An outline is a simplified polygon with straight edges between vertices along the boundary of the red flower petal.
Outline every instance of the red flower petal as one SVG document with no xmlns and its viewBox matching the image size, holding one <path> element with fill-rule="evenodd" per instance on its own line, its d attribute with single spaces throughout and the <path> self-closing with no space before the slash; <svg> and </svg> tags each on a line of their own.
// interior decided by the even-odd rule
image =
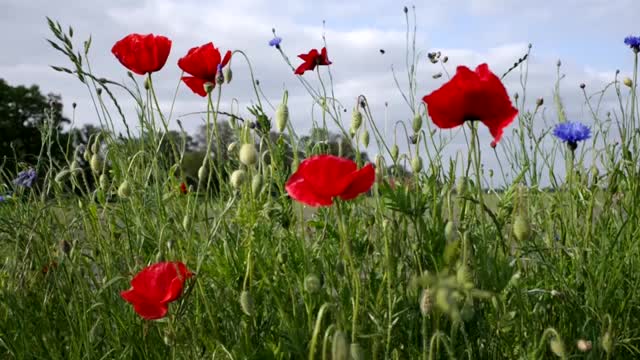
<svg viewBox="0 0 640 360">
<path fill-rule="evenodd" d="M 207 93 L 205 90 L 204 86 L 206 82 L 206 81 L 199 78 L 193 77 L 182 77 L 183 82 L 195 93 L 203 97 L 207 97 Z M 212 86 L 215 86 L 215 82 L 211 82 Z"/>
<path fill-rule="evenodd" d="M 331 155 L 319 155 L 304 160 L 297 171 L 314 190 L 318 194 L 325 197 L 334 197 L 340 195 L 349 185 L 351 174 L 357 170 L 357 165 L 351 160 Z"/>
<path fill-rule="evenodd" d="M 328 65 L 332 64 L 332 62 L 328 60 L 327 52 L 326 47 L 323 47 L 321 51 L 321 55 L 319 63 L 319 65 Z"/>
<path fill-rule="evenodd" d="M 367 164 L 367 165 L 355 172 L 354 172 L 351 180 L 348 186 L 340 195 L 341 200 L 350 200 L 355 198 L 359 195 L 370 190 L 375 180 L 375 170 L 372 164 Z"/>
<path fill-rule="evenodd" d="M 322 196 L 315 193 L 313 188 L 310 185 L 299 173 L 295 173 L 290 177 L 285 186 L 286 191 L 293 199 L 313 207 L 322 206 L 327 206 L 332 205 L 333 202 L 331 197 Z"/>
<path fill-rule="evenodd" d="M 231 58 L 232 52 L 228 50 L 225 54 L 225 55 L 221 62 L 221 66 L 223 67 L 227 65 Z"/>
<path fill-rule="evenodd" d="M 124 66 L 136 74 L 142 75 L 158 71 L 164 66 L 169 55 L 172 43 L 167 37 L 150 34 L 146 35 L 134 34 L 130 34 L 114 44 L 112 48 L 112 52 L 120 62 Z"/>
<path fill-rule="evenodd" d="M 199 47 L 195 47 L 189 50 L 186 56 L 179 58 L 178 65 L 182 70 L 195 77 L 206 81 L 215 82 L 215 77 L 217 70 L 217 65 L 220 63 L 221 57 L 218 49 L 214 47 L 213 43 L 210 42 Z"/>
</svg>

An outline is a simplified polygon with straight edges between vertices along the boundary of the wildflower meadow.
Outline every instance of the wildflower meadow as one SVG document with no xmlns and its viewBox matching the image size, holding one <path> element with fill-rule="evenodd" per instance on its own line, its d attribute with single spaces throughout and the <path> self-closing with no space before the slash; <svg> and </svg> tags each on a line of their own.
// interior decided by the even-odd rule
<svg viewBox="0 0 640 360">
<path fill-rule="evenodd" d="M 81 146 L 72 136 L 62 142 L 52 121 L 43 121 L 38 133 L 43 143 L 36 158 L 2 162 L 0 192 L 0 359 L 640 359 L 640 113 L 636 91 L 640 37 L 621 34 L 619 44 L 635 62 L 631 77 L 614 76 L 605 90 L 619 100 L 615 107 L 605 109 L 585 86 L 575 86 L 590 110 L 586 118 L 569 118 L 559 90 L 525 103 L 526 87 L 508 90 L 503 82 L 509 77 L 526 78 L 532 46 L 508 69 L 495 68 L 491 63 L 455 64 L 444 53 L 426 51 L 415 39 L 413 8 L 397 8 L 398 22 L 406 21 L 406 70 L 395 70 L 397 96 L 404 98 L 412 116 L 398 121 L 393 136 L 380 126 L 383 115 L 372 110 L 367 88 L 355 99 L 335 96 L 333 68 L 343 66 L 332 58 L 331 39 L 311 44 L 291 44 L 284 33 L 265 34 L 264 46 L 281 55 L 281 63 L 302 85 L 313 112 L 311 136 L 297 131 L 293 119 L 303 116 L 289 110 L 290 92 L 285 88 L 275 104 L 262 93 L 246 49 L 218 49 L 216 35 L 179 55 L 178 63 L 167 61 L 174 45 L 170 34 L 124 34 L 110 49 L 93 47 L 91 38 L 49 18 L 49 46 L 66 64 L 51 67 L 90 92 L 99 124 Z M 168 130 L 183 123 L 156 92 L 156 75 L 171 66 L 181 70 L 178 88 L 201 102 L 204 152 L 200 157 L 189 156 L 187 134 Z M 242 87 L 253 99 L 248 108 L 222 106 L 229 86 Z M 108 57 L 122 65 L 120 74 L 93 73 L 89 57 Z M 437 66 L 444 72 L 430 79 L 440 84 L 433 92 L 420 90 L 418 68 Z M 446 151 L 453 136 L 464 136 L 466 147 L 458 157 Z M 233 79 L 233 68 L 247 63 L 252 82 L 240 83 Z M 483 166 L 488 159 L 500 165 L 495 172 Z"/>
</svg>

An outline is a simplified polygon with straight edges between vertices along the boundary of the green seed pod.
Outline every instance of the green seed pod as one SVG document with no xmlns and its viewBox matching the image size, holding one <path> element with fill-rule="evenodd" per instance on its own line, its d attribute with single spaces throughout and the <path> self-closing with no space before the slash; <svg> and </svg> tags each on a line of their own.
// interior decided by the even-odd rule
<svg viewBox="0 0 640 360">
<path fill-rule="evenodd" d="M 91 170 L 95 173 L 99 173 L 101 172 L 103 163 L 101 158 L 100 157 L 97 153 L 94 153 L 90 160 L 90 166 Z"/>
<path fill-rule="evenodd" d="M 394 162 L 395 162 L 398 160 L 399 154 L 399 148 L 397 144 L 394 144 L 391 149 L 391 157 Z"/>
<path fill-rule="evenodd" d="M 242 311 L 247 315 L 250 316 L 253 314 L 254 307 L 254 303 L 253 298 L 250 293 L 249 291 L 244 290 L 241 292 L 240 299 L 240 303 Z"/>
<path fill-rule="evenodd" d="M 353 108 L 352 114 L 352 118 L 351 129 L 355 130 L 359 129 L 362 123 L 362 115 L 357 105 Z"/>
<path fill-rule="evenodd" d="M 232 142 L 228 145 L 227 150 L 228 154 L 230 154 L 234 153 L 237 147 L 237 142 L 233 141 L 235 142 Z"/>
<path fill-rule="evenodd" d="M 183 218 L 182 225 L 185 230 L 187 230 L 190 228 L 191 224 L 191 218 L 189 214 L 186 214 Z"/>
<path fill-rule="evenodd" d="M 423 316 L 427 316 L 430 314 L 433 304 L 432 294 L 430 289 L 429 288 L 425 288 L 422 292 L 420 298 L 419 304 L 420 310 Z"/>
<path fill-rule="evenodd" d="M 235 188 L 238 189 L 244 182 L 246 177 L 246 173 L 244 170 L 238 169 L 240 170 L 236 170 L 231 174 L 230 181 L 231 185 Z"/>
<path fill-rule="evenodd" d="M 224 76 L 224 80 L 227 84 L 231 82 L 233 75 L 230 64 L 229 66 L 228 64 L 224 69 L 223 72 Z"/>
<path fill-rule="evenodd" d="M 119 197 L 124 198 L 126 198 L 130 196 L 131 194 L 131 187 L 128 181 L 126 179 L 119 187 L 117 192 Z"/>
<path fill-rule="evenodd" d="M 550 340 L 550 348 L 553 353 L 557 356 L 561 358 L 566 358 L 566 353 L 565 346 L 562 340 L 558 337 L 555 337 Z"/>
<path fill-rule="evenodd" d="M 208 169 L 206 165 L 203 165 L 199 168 L 198 173 L 198 178 L 200 182 L 206 181 L 208 176 Z"/>
<path fill-rule="evenodd" d="M 530 226 L 528 220 L 524 215 L 519 214 L 515 216 L 513 227 L 513 233 L 517 240 L 521 242 L 527 240 L 530 234 Z"/>
<path fill-rule="evenodd" d="M 416 114 L 413 120 L 412 125 L 414 132 L 416 133 L 420 132 L 422 125 L 422 118 L 420 114 Z"/>
<path fill-rule="evenodd" d="M 252 193 L 255 195 L 259 194 L 262 188 L 262 176 L 259 174 L 255 174 L 252 179 L 251 188 L 252 186 Z"/>
<path fill-rule="evenodd" d="M 239 155 L 239 159 L 242 164 L 249 166 L 254 165 L 257 161 L 258 155 L 254 144 L 252 144 L 246 143 L 248 144 L 243 144 L 240 150 Z"/>
<path fill-rule="evenodd" d="M 109 184 L 107 175 L 103 173 L 103 174 L 100 175 L 99 180 L 100 189 L 105 190 L 107 189 Z"/>
<path fill-rule="evenodd" d="M 444 230 L 445 238 L 448 242 L 452 242 L 456 240 L 457 238 L 457 230 L 454 222 L 449 220 L 446 224 Z"/>
<path fill-rule="evenodd" d="M 333 336 L 332 343 L 332 353 L 331 360 L 349 360 L 350 351 L 350 347 L 346 335 L 340 330 L 336 330 Z"/>
<path fill-rule="evenodd" d="M 365 148 L 368 147 L 370 138 L 369 133 L 366 129 L 362 132 L 361 137 L 361 142 L 362 144 Z"/>
<path fill-rule="evenodd" d="M 279 132 L 284 132 L 288 123 L 289 119 L 289 112 L 288 107 L 286 103 L 280 103 L 277 108 L 276 111 L 275 115 L 276 121 L 276 126 Z"/>
<path fill-rule="evenodd" d="M 321 288 L 322 286 L 320 278 L 316 275 L 314 274 L 310 274 L 305 277 L 304 282 L 304 288 L 308 293 L 313 294 L 317 293 Z"/>
<path fill-rule="evenodd" d="M 419 173 L 422 169 L 422 161 L 421 157 L 417 156 L 413 158 L 411 162 L 412 169 L 414 172 L 415 173 Z"/>
</svg>

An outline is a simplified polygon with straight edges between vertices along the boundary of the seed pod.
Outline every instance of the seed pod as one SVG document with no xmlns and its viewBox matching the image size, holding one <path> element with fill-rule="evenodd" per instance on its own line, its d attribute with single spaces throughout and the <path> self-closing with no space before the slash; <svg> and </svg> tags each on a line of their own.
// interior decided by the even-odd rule
<svg viewBox="0 0 640 360">
<path fill-rule="evenodd" d="M 370 138 L 369 136 L 369 132 L 365 129 L 362 133 L 361 136 L 361 140 L 362 144 L 365 148 L 368 147 Z"/>
<path fill-rule="evenodd" d="M 349 360 L 350 348 L 345 334 L 341 330 L 337 330 L 334 334 L 332 342 L 332 353 L 331 360 Z"/>
<path fill-rule="evenodd" d="M 417 156 L 413 158 L 411 162 L 412 169 L 414 172 L 415 173 L 419 173 L 422 169 L 422 161 L 421 157 Z"/>
<path fill-rule="evenodd" d="M 258 157 L 256 149 L 254 144 L 249 144 L 248 142 L 247 144 L 243 144 L 240 150 L 239 157 L 240 162 L 248 166 L 254 165 L 257 161 L 257 157 Z"/>
<path fill-rule="evenodd" d="M 530 234 L 530 227 L 527 217 L 521 214 L 515 216 L 513 227 L 513 231 L 514 235 L 518 241 L 522 242 L 527 240 Z"/>
<path fill-rule="evenodd" d="M 421 130 L 422 124 L 422 118 L 420 114 L 418 113 L 417 113 L 414 118 L 412 124 L 413 129 L 415 133 L 417 133 Z"/>
<path fill-rule="evenodd" d="M 390 154 L 393 161 L 395 162 L 398 160 L 399 154 L 399 148 L 397 144 L 394 144 L 391 149 Z"/>
<path fill-rule="evenodd" d="M 238 189 L 244 182 L 246 177 L 246 173 L 244 170 L 238 169 L 240 170 L 236 170 L 231 174 L 230 181 L 231 185 L 235 188 Z"/>
<path fill-rule="evenodd" d="M 252 193 L 255 195 L 259 194 L 262 188 L 262 176 L 259 174 L 255 174 L 252 179 L 251 188 L 252 186 Z"/>
<path fill-rule="evenodd" d="M 130 196 L 131 194 L 131 188 L 129 183 L 126 179 L 119 187 L 117 192 L 119 197 L 126 198 Z"/>
<path fill-rule="evenodd" d="M 305 277 L 304 282 L 304 290 L 311 294 L 317 293 L 320 290 L 322 286 L 320 278 L 316 275 L 314 274 L 310 274 Z"/>
<path fill-rule="evenodd" d="M 352 112 L 352 116 L 351 129 L 355 130 L 359 129 L 362 123 L 362 114 L 357 106 L 355 106 Z"/>
<path fill-rule="evenodd" d="M 242 311 L 247 315 L 250 316 L 253 314 L 254 306 L 254 302 L 252 297 L 249 291 L 244 290 L 241 292 L 240 299 L 240 303 Z"/>
<path fill-rule="evenodd" d="M 231 82 L 233 75 L 230 64 L 224 68 L 224 80 L 227 84 Z"/>
</svg>

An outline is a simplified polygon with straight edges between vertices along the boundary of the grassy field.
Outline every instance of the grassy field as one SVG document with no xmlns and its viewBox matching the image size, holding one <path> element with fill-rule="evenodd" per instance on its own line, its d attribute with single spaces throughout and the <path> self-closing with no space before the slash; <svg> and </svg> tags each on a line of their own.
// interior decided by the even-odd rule
<svg viewBox="0 0 640 360">
<path fill-rule="evenodd" d="M 630 129 L 639 129 L 635 71 L 629 87 L 616 78 L 611 89 L 617 89 L 624 112 L 617 114 L 617 124 L 594 113 L 591 139 L 571 145 L 534 126 L 543 105 L 564 123 L 561 97 L 526 108 L 515 100 L 519 113 L 496 148 L 505 185 L 497 190 L 489 185 L 499 176 L 482 171 L 483 161 L 496 155 L 480 150 L 479 121 L 463 123 L 469 153 L 451 164 L 444 154 L 446 136 L 423 111 L 416 111 L 422 123 L 407 123 L 419 140 L 394 156 L 393 144 L 384 144 L 366 101 L 354 104 L 363 117 L 360 127 L 329 99 L 325 86 L 310 81 L 310 95 L 335 129 L 354 128 L 356 142 L 367 128 L 384 156 L 375 158 L 375 181 L 369 192 L 349 200 L 336 199 L 331 206 L 313 208 L 291 198 L 284 186 L 304 159 L 323 151 L 319 145 L 298 159 L 285 156 L 285 142 L 298 143 L 290 126 L 273 138 L 258 124 L 281 121 L 281 114 L 266 111 L 233 128 L 242 143 L 259 143 L 257 160 L 235 148 L 228 151 L 229 162 L 205 161 L 196 186 L 180 191 L 182 144 L 175 144 L 174 152 L 160 153 L 159 136 L 145 142 L 115 137 L 104 117 L 104 130 L 87 147 L 92 173 L 74 171 L 73 160 L 49 167 L 43 155 L 35 185 L 5 184 L 12 196 L 0 203 L 0 359 L 541 359 L 546 358 L 627 359 L 640 358 L 640 216 L 639 135 Z M 144 318 L 120 295 L 146 266 L 165 261 L 182 262 L 192 274 L 168 305 L 167 314 L 151 321 Z M 144 130 L 170 121 L 158 112 L 153 88 L 141 86 L 138 101 Z M 209 146 L 216 146 L 217 99 L 225 93 L 220 82 L 208 95 Z M 72 57 L 101 105 L 112 83 L 93 80 L 89 70 Z M 61 45 L 71 38 L 53 24 L 52 28 Z M 547 189 L 540 186 L 542 174 L 554 174 Z M 555 158 L 566 162 L 566 169 L 554 171 Z M 411 170 L 404 178 L 396 166 L 404 164 Z M 422 97 L 412 87 L 407 94 L 416 100 Z M 150 297 L 159 284 L 151 283 L 146 290 Z M 524 59 L 513 71 L 526 71 Z M 325 77 L 325 67 L 318 66 L 320 76 Z"/>
</svg>

